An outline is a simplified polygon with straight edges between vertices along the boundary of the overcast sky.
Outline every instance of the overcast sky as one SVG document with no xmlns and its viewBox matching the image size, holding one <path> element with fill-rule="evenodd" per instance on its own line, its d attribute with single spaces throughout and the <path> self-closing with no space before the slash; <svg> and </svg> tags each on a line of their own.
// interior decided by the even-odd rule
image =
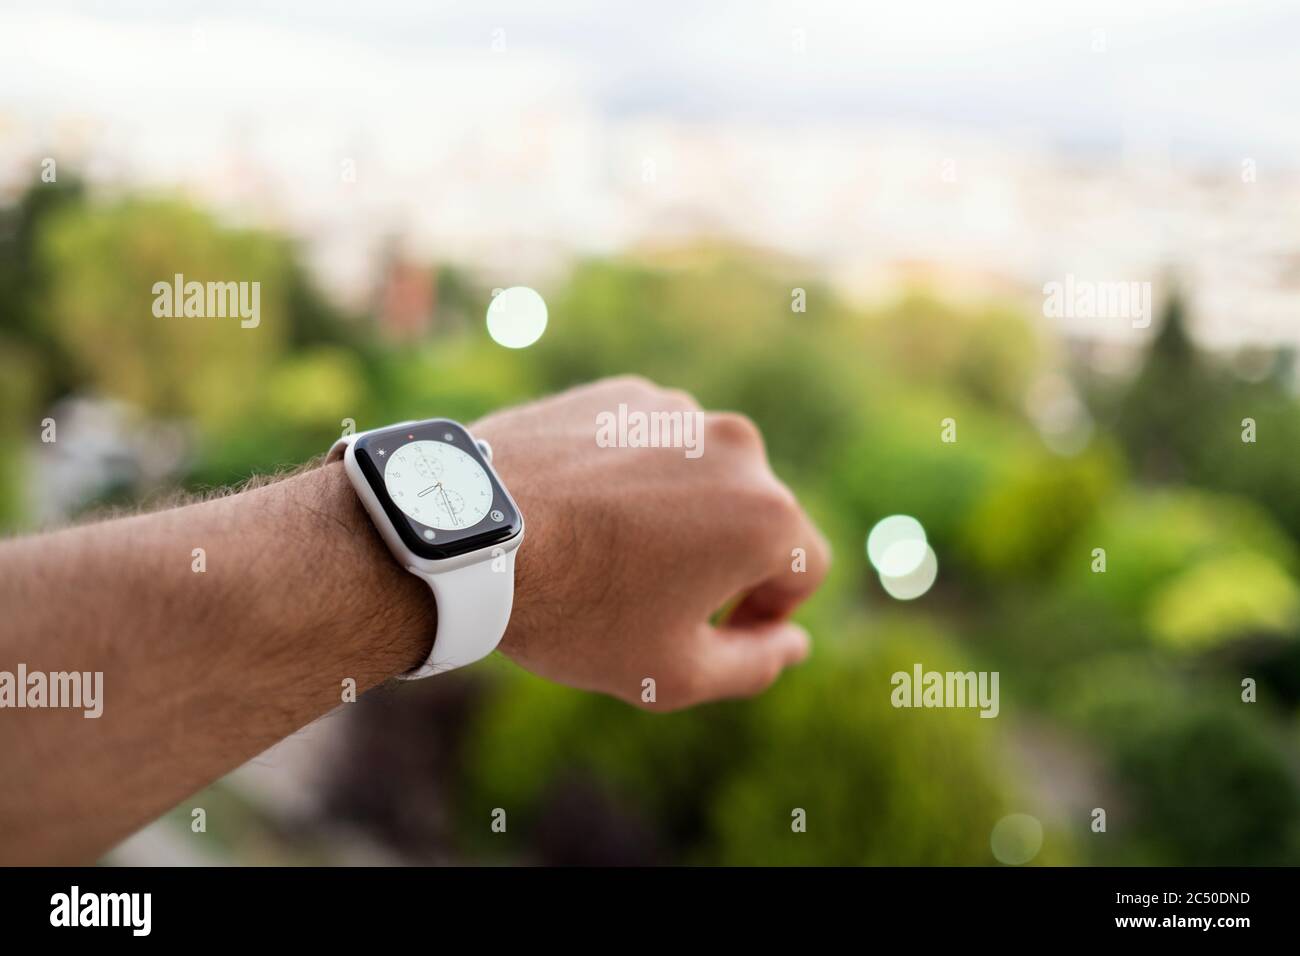
<svg viewBox="0 0 1300 956">
<path fill-rule="evenodd" d="M 1300 5 L 1277 2 L 1141 0 L 848 3 L 708 3 L 672 0 L 624 5 L 566 1 L 443 4 L 378 0 L 363 2 L 123 2 L 44 0 L 32 10 L 0 8 L 0 108 L 29 117 L 73 112 L 158 118 L 185 106 L 212 111 L 213 119 L 290 109 L 334 110 L 343 122 L 385 102 L 434 117 L 441 111 L 502 108 L 560 94 L 606 116 L 648 115 L 704 121 L 721 119 L 779 125 L 819 122 L 957 127 L 996 135 L 1004 130 L 1077 149 L 1103 150 L 1136 140 L 1165 144 L 1189 158 L 1252 156 L 1266 162 L 1293 164 L 1300 141 Z M 493 53 L 493 41 L 503 37 L 506 50 Z"/>
</svg>

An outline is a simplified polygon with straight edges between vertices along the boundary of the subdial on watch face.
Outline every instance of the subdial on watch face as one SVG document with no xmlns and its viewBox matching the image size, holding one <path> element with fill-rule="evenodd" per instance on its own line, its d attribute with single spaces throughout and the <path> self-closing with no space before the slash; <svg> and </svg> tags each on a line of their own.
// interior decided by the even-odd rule
<svg viewBox="0 0 1300 956">
<path fill-rule="evenodd" d="M 432 482 L 442 478 L 443 467 L 441 459 L 436 457 L 431 457 L 427 451 L 421 448 L 413 448 L 407 456 L 416 474 Z"/>
<path fill-rule="evenodd" d="M 456 491 L 446 488 L 440 481 L 422 493 L 424 499 L 423 508 L 432 510 L 433 519 L 424 522 L 438 527 L 457 528 L 461 526 L 465 508 L 464 497 Z M 416 518 L 421 517 L 421 512 L 417 511 Z"/>
</svg>

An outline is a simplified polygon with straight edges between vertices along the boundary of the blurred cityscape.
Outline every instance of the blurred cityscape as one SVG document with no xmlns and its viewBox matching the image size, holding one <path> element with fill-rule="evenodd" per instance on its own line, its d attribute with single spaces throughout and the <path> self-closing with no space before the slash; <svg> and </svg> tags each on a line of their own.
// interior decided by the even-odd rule
<svg viewBox="0 0 1300 956">
<path fill-rule="evenodd" d="M 1297 142 L 1289 120 L 1300 71 L 1279 37 L 1300 24 L 1285 4 L 1097 5 L 1089 17 L 1026 18 L 1017 5 L 996 4 L 975 14 L 956 5 L 863 11 L 836 4 L 778 4 L 761 12 L 740 8 L 645 28 L 581 2 L 566 9 L 589 18 L 590 45 L 559 39 L 555 20 L 514 3 L 492 5 L 476 16 L 385 1 L 361 14 L 290 5 L 277 16 L 237 3 L 216 19 L 194 4 L 136 3 L 107 14 L 91 4 L 65 3 L 0 19 L 0 188 L 11 200 L 47 156 L 108 190 L 176 189 L 233 222 L 259 225 L 296 237 L 324 288 L 352 306 L 372 301 L 409 261 L 450 263 L 472 270 L 490 286 L 556 278 L 578 258 L 702 236 L 726 238 L 798 256 L 850 299 L 873 301 L 919 283 L 962 294 L 1012 296 L 1034 307 L 1045 284 L 1069 273 L 1095 281 L 1177 282 L 1198 304 L 1193 333 L 1211 345 L 1300 342 L 1290 305 L 1300 284 Z M 1065 325 L 1071 336 L 1132 339 L 1126 324 L 1086 318 Z M 1025 82 L 1009 85 L 983 61 L 996 55 Z M 699 85 L 653 69 L 674 56 Z M 961 32 L 972 23 L 1002 30 L 997 44 Z M 844 36 L 854 30 L 876 60 L 864 64 Z M 742 76 L 752 81 L 754 101 L 734 103 Z"/>
</svg>

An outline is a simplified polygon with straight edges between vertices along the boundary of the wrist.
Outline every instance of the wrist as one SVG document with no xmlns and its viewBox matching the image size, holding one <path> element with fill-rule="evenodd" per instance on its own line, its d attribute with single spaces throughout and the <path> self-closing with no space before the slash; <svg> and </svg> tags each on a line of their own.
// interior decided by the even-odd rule
<svg viewBox="0 0 1300 956">
<path fill-rule="evenodd" d="M 519 665 L 535 670 L 535 653 L 538 649 L 537 634 L 563 634 L 562 624 L 553 617 L 548 621 L 547 612 L 556 617 L 557 608 L 546 597 L 547 584 L 563 577 L 574 558 L 573 550 L 582 543 L 564 529 L 573 527 L 564 517 L 563 503 L 541 491 L 536 474 L 531 473 L 520 451 L 520 435 L 507 428 L 500 428 L 494 416 L 468 426 L 475 437 L 489 441 L 493 448 L 493 467 L 508 488 L 526 522 L 526 538 L 515 553 L 513 581 L 513 604 L 509 622 L 497 650 Z"/>
<path fill-rule="evenodd" d="M 354 492 L 340 461 L 316 468 L 292 480 L 304 482 L 296 496 L 323 531 L 319 546 L 320 564 L 329 566 L 332 572 L 320 582 L 317 590 L 339 588 L 344 595 L 337 621 L 320 623 L 323 631 L 337 639 L 341 661 L 355 668 L 359 690 L 413 669 L 427 657 L 437 626 L 436 602 L 428 587 L 396 563 Z M 322 599 L 318 606 L 327 607 L 336 603 Z"/>
</svg>

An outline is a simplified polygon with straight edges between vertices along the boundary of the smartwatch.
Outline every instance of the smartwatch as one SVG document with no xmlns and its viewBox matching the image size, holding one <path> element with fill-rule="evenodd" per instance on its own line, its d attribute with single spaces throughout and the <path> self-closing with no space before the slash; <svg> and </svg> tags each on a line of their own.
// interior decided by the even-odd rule
<svg viewBox="0 0 1300 956">
<path fill-rule="evenodd" d="M 416 680 L 469 664 L 489 655 L 499 643 L 509 621 L 514 591 L 514 558 L 524 534 L 524 519 L 492 466 L 492 449 L 486 441 L 476 440 L 463 425 L 445 418 L 403 423 L 342 437 L 330 450 L 326 462 L 341 460 L 359 499 L 395 558 L 410 572 L 430 584 L 437 606 L 437 625 L 432 649 L 426 663 L 400 677 Z"/>
</svg>

